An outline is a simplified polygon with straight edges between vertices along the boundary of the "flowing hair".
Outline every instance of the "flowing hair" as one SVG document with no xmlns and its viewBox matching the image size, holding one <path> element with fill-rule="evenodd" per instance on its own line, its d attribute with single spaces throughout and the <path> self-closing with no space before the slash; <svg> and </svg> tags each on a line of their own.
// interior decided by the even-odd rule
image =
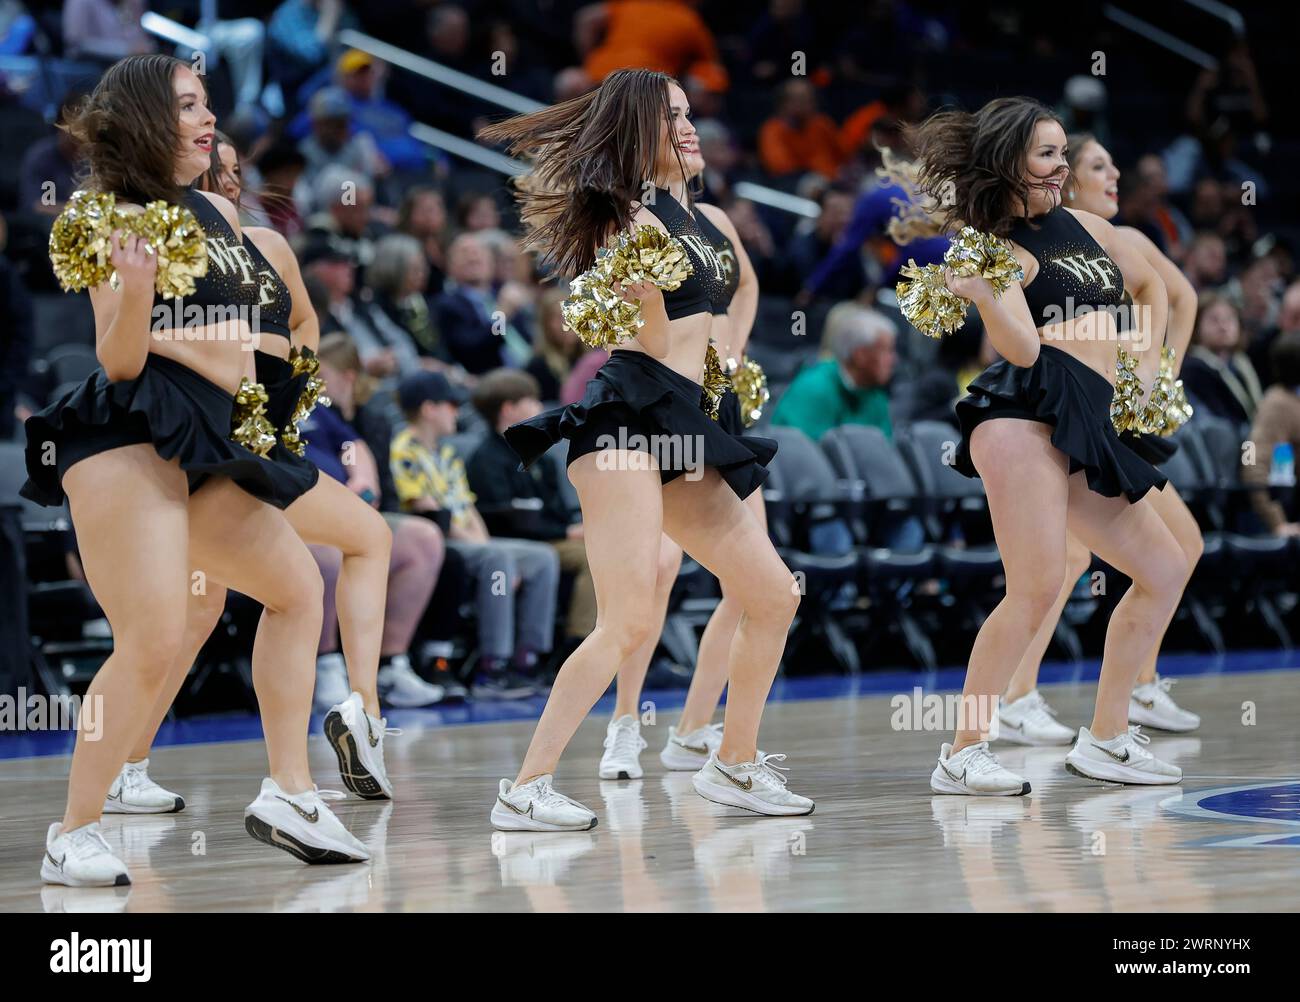
<svg viewBox="0 0 1300 1002">
<path fill-rule="evenodd" d="M 575 275 L 593 265 L 596 251 L 612 233 L 630 227 L 634 214 L 633 205 L 640 202 L 654 181 L 664 127 L 672 130 L 668 88 L 673 79 L 662 72 L 643 69 L 623 69 L 610 74 L 596 90 L 536 112 L 512 117 L 479 131 L 481 141 L 504 145 L 510 154 L 532 158 L 532 170 L 515 182 L 515 194 L 526 229 L 524 249 L 536 249 L 560 274 Z M 687 171 L 675 143 L 672 147 L 685 180 Z"/>
<path fill-rule="evenodd" d="M 184 190 L 175 181 L 176 164 L 181 142 L 179 110 L 173 79 L 178 68 L 189 68 L 187 63 L 166 54 L 131 55 L 108 66 L 90 94 L 59 125 L 78 143 L 88 166 L 78 183 L 93 190 L 114 194 L 138 203 L 160 200 L 179 204 Z"/>
<path fill-rule="evenodd" d="M 906 199 L 891 199 L 899 212 L 890 218 L 885 230 L 892 241 L 901 245 L 915 240 L 937 236 L 943 229 L 943 222 L 936 200 L 922 190 L 919 180 L 919 168 L 916 163 L 898 155 L 890 147 L 880 147 L 882 165 L 876 168 L 876 174 L 884 181 L 902 188 L 907 195 Z"/>
<path fill-rule="evenodd" d="M 1006 237 L 1018 215 L 1029 216 L 1031 186 L 1024 178 L 1030 145 L 1038 122 L 1058 120 L 1053 112 L 1038 101 L 1023 96 L 991 100 L 975 113 L 951 109 L 936 112 L 918 126 L 909 126 L 905 133 L 918 165 L 917 182 L 921 190 L 936 202 L 944 230 L 954 231 L 964 225 Z"/>
<path fill-rule="evenodd" d="M 1090 143 L 1101 145 L 1093 133 L 1076 133 L 1067 136 L 1067 159 L 1070 172 L 1070 177 L 1066 184 L 1073 188 L 1077 175 L 1077 168 L 1083 149 Z"/>
</svg>

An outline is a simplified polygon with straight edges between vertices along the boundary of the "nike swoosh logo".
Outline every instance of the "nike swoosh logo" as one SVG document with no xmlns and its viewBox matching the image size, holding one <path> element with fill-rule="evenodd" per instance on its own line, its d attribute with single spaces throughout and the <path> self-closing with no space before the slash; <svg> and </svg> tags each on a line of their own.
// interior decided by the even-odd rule
<svg viewBox="0 0 1300 1002">
<path fill-rule="evenodd" d="M 719 766 L 715 764 L 715 769 L 735 786 L 743 791 L 750 791 L 752 788 L 752 778 L 747 778 L 743 783 L 728 773 Z"/>
<path fill-rule="evenodd" d="M 121 802 L 122 798 L 120 789 L 115 795 L 111 790 L 105 799 L 110 800 L 115 800 Z"/>
<path fill-rule="evenodd" d="M 319 808 L 313 808 L 310 814 L 301 807 L 290 800 L 284 797 L 277 796 L 277 798 L 288 804 L 304 819 L 310 823 L 315 824 L 319 819 Z"/>
<path fill-rule="evenodd" d="M 66 860 L 66 853 L 62 860 L 56 860 L 47 848 L 46 854 L 46 858 L 62 872 L 63 868 L 64 860 Z"/>
<path fill-rule="evenodd" d="M 706 755 L 710 752 L 707 746 L 697 746 L 689 745 L 677 738 L 674 738 L 674 743 L 678 744 L 683 749 L 693 753 Z"/>
<path fill-rule="evenodd" d="M 369 743 L 372 748 L 377 747 L 379 740 L 375 735 L 371 726 L 368 716 L 367 717 L 367 734 Z"/>
<path fill-rule="evenodd" d="M 1122 756 L 1111 751 L 1093 742 L 1093 747 L 1097 748 L 1116 760 L 1122 763 L 1127 763 L 1129 760 L 1129 753 L 1126 748 Z"/>
<path fill-rule="evenodd" d="M 940 761 L 939 766 L 949 778 L 958 783 L 964 783 L 967 772 L 964 768 L 961 775 L 957 776 L 950 772 L 944 764 Z"/>
<path fill-rule="evenodd" d="M 1154 699 L 1149 701 L 1140 699 L 1135 696 L 1131 698 L 1146 710 L 1153 710 L 1155 702 Z"/>
<path fill-rule="evenodd" d="M 498 799 L 500 803 L 518 815 L 534 818 L 533 811 L 534 807 L 534 803 L 530 800 L 527 811 L 521 810 L 514 805 L 499 796 Z"/>
</svg>

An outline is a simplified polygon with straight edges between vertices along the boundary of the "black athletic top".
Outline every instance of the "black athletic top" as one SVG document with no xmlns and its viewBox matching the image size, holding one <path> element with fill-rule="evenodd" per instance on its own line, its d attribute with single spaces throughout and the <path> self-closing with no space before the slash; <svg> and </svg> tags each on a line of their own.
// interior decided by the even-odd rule
<svg viewBox="0 0 1300 1002">
<path fill-rule="evenodd" d="M 697 223 L 701 231 L 710 242 L 722 267 L 724 275 L 724 294 L 721 301 L 713 303 L 713 314 L 725 314 L 738 287 L 740 279 L 740 268 L 738 259 L 731 241 L 710 219 L 703 211 L 697 211 L 695 217 Z"/>
<path fill-rule="evenodd" d="M 260 333 L 270 334 L 290 338 L 291 332 L 289 321 L 292 310 L 292 296 L 286 284 L 274 267 L 260 251 L 252 240 L 245 236 L 244 245 L 253 260 L 259 279 L 258 297 Z"/>
<path fill-rule="evenodd" d="M 1123 294 L 1123 278 L 1119 268 L 1078 220 L 1065 207 L 1057 207 L 1046 214 L 1030 220 L 1019 219 L 1007 236 L 1031 253 L 1040 265 L 1036 277 L 1022 290 L 1036 325 L 1040 327 L 1068 319 L 1081 307 L 1112 310 L 1120 305 Z"/>
<path fill-rule="evenodd" d="M 206 275 L 195 280 L 195 291 L 182 299 L 186 311 L 192 306 L 237 306 L 250 307 L 259 302 L 260 279 L 253 258 L 220 211 L 204 194 L 195 189 L 185 189 L 182 203 L 193 212 L 205 233 L 208 253 L 208 266 Z M 169 308 L 175 300 L 165 300 L 155 291 L 154 308 L 161 304 Z"/>
<path fill-rule="evenodd" d="M 669 321 L 699 313 L 724 313 L 730 296 L 726 289 L 726 277 L 722 262 L 709 239 L 702 230 L 698 219 L 690 214 L 667 189 L 656 188 L 653 202 L 644 203 L 645 207 L 655 215 L 670 234 L 682 242 L 693 265 L 693 272 L 676 291 L 663 293 L 665 308 Z"/>
</svg>

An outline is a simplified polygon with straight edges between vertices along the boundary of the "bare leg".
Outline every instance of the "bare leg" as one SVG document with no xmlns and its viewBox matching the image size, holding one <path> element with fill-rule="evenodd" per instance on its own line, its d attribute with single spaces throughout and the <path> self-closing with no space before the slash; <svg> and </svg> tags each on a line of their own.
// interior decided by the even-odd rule
<svg viewBox="0 0 1300 1002">
<path fill-rule="evenodd" d="M 1187 577 L 1179 591 L 1179 601 L 1203 552 L 1204 546 L 1203 538 L 1196 520 L 1171 484 L 1159 492 L 1151 491 L 1147 497 L 1182 549 L 1187 561 Z M 1137 686 L 1155 681 L 1159 644 L 1143 663 L 1137 677 Z M 1177 602 L 1160 632 L 1162 640 L 1177 608 Z"/>
<path fill-rule="evenodd" d="M 1037 687 L 1042 659 L 1050 643 L 1065 606 L 1080 576 L 1086 572 L 1091 563 L 1091 553 L 1072 535 L 1067 533 L 1066 568 L 1065 579 L 1056 600 L 1033 639 L 1008 687 L 1005 698 L 1009 703 L 1026 695 Z"/>
<path fill-rule="evenodd" d="M 393 534 L 393 554 L 383 635 L 382 654 L 387 655 L 407 652 L 413 637 L 436 586 L 445 554 L 445 545 L 442 533 L 435 522 L 416 516 L 408 516 L 397 521 Z M 377 701 L 373 712 L 367 698 L 367 712 L 378 715 Z"/>
<path fill-rule="evenodd" d="M 651 620 L 646 639 L 634 653 L 619 665 L 616 684 L 616 706 L 612 717 L 616 719 L 624 715 L 638 716 L 640 697 L 647 672 L 662 633 L 668 601 L 681 565 L 682 549 L 665 534 L 661 538 Z"/>
<path fill-rule="evenodd" d="M 1107 629 L 1092 732 L 1100 741 L 1109 739 L 1127 731 L 1129 701 L 1139 669 L 1154 652 L 1165 627 L 1171 617 L 1189 575 L 1187 558 L 1175 537 L 1147 498 L 1133 505 L 1122 498 L 1106 498 L 1089 491 L 1082 471 L 1069 478 L 1069 528 L 1083 543 L 1113 567 L 1132 578 L 1132 585 L 1114 608 Z"/>
<path fill-rule="evenodd" d="M 710 724 L 727 684 L 730 650 L 742 612 L 741 604 L 723 587 L 721 600 L 711 616 L 701 638 L 695 669 L 677 729 L 678 734 L 691 732 Z M 755 490 L 745 501 L 766 533 L 767 521 L 761 490 Z"/>
<path fill-rule="evenodd" d="M 188 495 L 187 479 L 176 463 L 163 462 L 151 445 L 141 444 L 99 453 L 71 466 L 63 480 L 80 543 L 81 559 L 87 580 L 112 629 L 114 648 L 93 679 L 83 700 L 98 722 L 96 738 L 87 732 L 87 713 L 82 714 L 70 770 L 64 832 L 99 820 L 110 787 L 148 723 L 149 714 L 167 685 L 168 673 L 183 643 L 189 587 L 187 539 Z"/>
<path fill-rule="evenodd" d="M 742 609 L 729 652 L 728 675 L 730 688 L 719 759 L 726 766 L 755 760 L 759 726 L 770 688 L 785 648 L 788 631 L 799 603 L 799 591 L 794 577 L 777 554 L 762 524 L 713 468 L 708 468 L 701 479 L 692 481 L 682 476 L 665 486 L 663 493 L 663 527 L 683 549 L 714 575 Z"/>
<path fill-rule="evenodd" d="M 562 753 L 578 727 L 610 683 L 618 665 L 644 643 L 651 627 L 644 613 L 654 594 L 656 561 L 662 533 L 662 485 L 656 464 L 643 453 L 610 450 L 581 456 L 569 466 L 569 475 L 580 497 L 589 563 L 596 589 L 598 609 L 596 628 L 564 662 L 553 686 L 516 780 L 522 783 L 544 774 L 553 774 Z"/>
<path fill-rule="evenodd" d="M 996 418 L 980 424 L 971 435 L 970 456 L 984 483 L 995 536 L 1005 569 L 1007 593 L 982 624 L 971 651 L 963 693 L 963 705 L 968 710 L 957 729 L 952 746 L 953 755 L 979 740 L 989 729 L 994 706 L 1060 593 L 1065 573 L 1066 508 L 1069 495 L 1067 458 L 1050 443 L 1050 427 L 1037 422 L 1012 418 Z"/>
</svg>

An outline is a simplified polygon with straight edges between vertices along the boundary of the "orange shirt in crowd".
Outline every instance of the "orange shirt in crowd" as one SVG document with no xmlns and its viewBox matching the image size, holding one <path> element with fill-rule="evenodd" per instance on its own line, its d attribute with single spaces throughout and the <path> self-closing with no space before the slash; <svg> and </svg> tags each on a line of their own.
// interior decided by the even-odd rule
<svg viewBox="0 0 1300 1002">
<path fill-rule="evenodd" d="M 696 11 L 677 0 L 614 0 L 605 5 L 607 9 L 606 29 L 602 42 L 589 53 L 584 63 L 584 69 L 591 78 L 598 82 L 617 69 L 632 67 L 660 70 L 684 82 L 687 76 L 697 77 L 709 90 L 722 91 L 728 88 L 727 74 L 719 59 L 713 36 Z"/>
<path fill-rule="evenodd" d="M 841 149 L 846 155 L 850 155 L 865 145 L 876 122 L 886 115 L 888 110 L 883 101 L 876 100 L 860 108 L 849 116 L 841 127 L 839 135 Z"/>
<path fill-rule="evenodd" d="M 780 117 L 769 118 L 762 126 L 759 135 L 759 154 L 764 169 L 772 175 L 781 175 L 804 171 L 813 171 L 834 179 L 842 160 L 837 126 L 828 115 L 819 114 L 809 118 L 799 130 Z"/>
</svg>

